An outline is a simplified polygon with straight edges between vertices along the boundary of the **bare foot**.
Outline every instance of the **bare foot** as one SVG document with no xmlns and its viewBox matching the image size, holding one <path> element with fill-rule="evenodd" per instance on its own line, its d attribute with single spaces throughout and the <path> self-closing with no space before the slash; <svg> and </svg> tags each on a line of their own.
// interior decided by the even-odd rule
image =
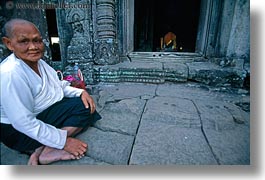
<svg viewBox="0 0 265 180">
<path fill-rule="evenodd" d="M 70 153 L 76 156 L 77 158 L 77 156 L 85 154 L 86 150 L 87 152 L 88 145 L 84 142 L 78 139 L 70 137 L 67 137 L 66 142 L 64 148 L 65 151 Z"/>
<path fill-rule="evenodd" d="M 79 159 L 85 155 L 77 156 L 72 155 L 74 154 L 69 153 L 64 150 L 56 149 L 49 147 L 46 146 L 41 153 L 39 157 L 39 163 L 45 165 L 45 164 L 49 164 L 56 161 L 64 160 L 68 160 Z"/>
<path fill-rule="evenodd" d="M 44 146 L 40 146 L 42 147 L 37 148 L 34 153 L 32 153 L 29 159 L 28 164 L 29 165 L 38 165 L 39 163 L 39 157 L 44 148 Z"/>
</svg>

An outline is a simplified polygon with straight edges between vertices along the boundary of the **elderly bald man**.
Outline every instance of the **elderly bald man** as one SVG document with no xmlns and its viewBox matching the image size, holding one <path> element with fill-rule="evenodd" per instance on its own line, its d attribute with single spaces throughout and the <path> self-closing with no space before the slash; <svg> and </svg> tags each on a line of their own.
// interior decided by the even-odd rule
<svg viewBox="0 0 265 180">
<path fill-rule="evenodd" d="M 2 40 L 6 47 L 13 53 L 1 62 L 1 141 L 7 146 L 15 150 L 22 152 L 30 153 L 28 165 L 48 164 L 56 161 L 63 160 L 79 159 L 83 157 L 87 151 L 88 145 L 84 142 L 73 137 L 102 117 L 97 113 L 94 101 L 87 91 L 69 86 L 66 81 L 60 81 L 57 76 L 56 71 L 41 59 L 44 51 L 44 46 L 41 35 L 37 27 L 31 22 L 21 19 L 12 19 L 5 24 L 3 28 L 3 35 Z"/>
</svg>

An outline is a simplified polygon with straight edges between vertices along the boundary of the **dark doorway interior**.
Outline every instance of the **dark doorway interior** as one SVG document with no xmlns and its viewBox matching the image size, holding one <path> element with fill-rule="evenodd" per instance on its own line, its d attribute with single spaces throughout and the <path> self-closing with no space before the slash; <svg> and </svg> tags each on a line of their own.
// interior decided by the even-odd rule
<svg viewBox="0 0 265 180">
<path fill-rule="evenodd" d="M 142 0 L 135 0 L 135 7 L 134 30 L 134 51 L 145 52 L 170 51 L 181 52 L 195 52 L 196 41 L 197 31 L 200 9 L 200 0 L 156 0 L 152 1 Z M 169 31 L 173 32 L 176 36 L 176 48 L 169 50 L 161 49 L 162 45 L 161 38 L 165 36 Z"/>
<path fill-rule="evenodd" d="M 60 48 L 58 40 L 59 40 L 57 25 L 56 18 L 56 14 L 55 9 L 46 9 L 46 16 L 48 28 L 48 32 L 50 43 L 50 47 L 52 55 L 52 60 L 55 61 L 61 61 Z"/>
</svg>

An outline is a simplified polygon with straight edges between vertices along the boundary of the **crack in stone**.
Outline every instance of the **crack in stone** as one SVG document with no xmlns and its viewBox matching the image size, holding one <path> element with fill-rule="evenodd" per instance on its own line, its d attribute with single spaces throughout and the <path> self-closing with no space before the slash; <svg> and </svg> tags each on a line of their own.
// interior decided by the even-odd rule
<svg viewBox="0 0 265 180">
<path fill-rule="evenodd" d="M 111 129 L 109 128 L 101 128 L 98 126 L 94 125 L 93 127 L 101 131 L 106 132 L 118 133 L 124 135 L 131 136 L 135 136 L 132 134 L 128 133 L 121 130 L 117 130 L 119 131 L 115 130 L 117 131 Z"/>
<path fill-rule="evenodd" d="M 131 150 L 128 161 L 127 160 L 127 165 L 131 164 L 130 163 L 131 157 L 135 143 L 138 132 L 142 119 L 143 114 L 144 114 L 147 103 L 148 100 L 145 100 L 145 103 L 142 111 L 140 117 L 139 123 L 137 127 L 135 137 L 134 135 L 134 140 L 133 141 Z"/>
<path fill-rule="evenodd" d="M 213 156 L 218 164 L 219 165 L 221 164 L 219 159 L 215 153 L 214 152 L 210 144 L 205 132 L 203 128 L 203 124 L 200 111 L 199 110 L 196 104 L 193 100 L 190 100 L 193 104 L 194 105 L 199 117 L 200 122 L 201 126 L 201 130 L 205 140 L 206 140 L 206 142 L 210 150 L 213 155 Z"/>
</svg>

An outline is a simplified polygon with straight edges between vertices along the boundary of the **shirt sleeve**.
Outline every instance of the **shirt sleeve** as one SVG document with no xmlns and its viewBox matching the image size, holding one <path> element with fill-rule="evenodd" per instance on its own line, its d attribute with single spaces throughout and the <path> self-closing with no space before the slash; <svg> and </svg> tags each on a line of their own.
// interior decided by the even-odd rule
<svg viewBox="0 0 265 180">
<path fill-rule="evenodd" d="M 45 123 L 36 118 L 36 116 L 33 112 L 34 106 L 34 99 L 29 85 L 26 77 L 22 77 L 18 74 L 14 72 L 6 72 L 1 74 L 1 104 L 9 120 L 14 128 L 19 131 L 36 140 L 42 144 L 51 147 L 59 149 L 63 149 L 66 141 L 67 135 L 67 131 L 65 130 L 58 129 L 51 125 Z"/>
</svg>

